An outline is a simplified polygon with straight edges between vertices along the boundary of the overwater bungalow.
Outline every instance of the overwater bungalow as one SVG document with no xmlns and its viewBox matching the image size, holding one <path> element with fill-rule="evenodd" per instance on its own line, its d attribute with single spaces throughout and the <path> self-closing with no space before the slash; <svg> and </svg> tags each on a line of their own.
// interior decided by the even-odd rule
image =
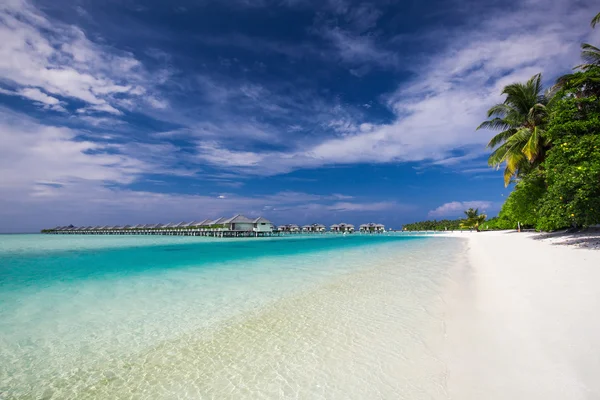
<svg viewBox="0 0 600 400">
<path fill-rule="evenodd" d="M 354 225 L 346 223 L 341 223 L 339 224 L 334 224 L 330 226 L 330 231 L 334 233 L 353 233 L 355 229 Z"/>
<path fill-rule="evenodd" d="M 385 232 L 385 227 L 383 224 L 369 223 L 367 224 L 361 224 L 359 230 L 364 233 L 380 233 Z"/>
<path fill-rule="evenodd" d="M 208 223 L 212 220 L 209 219 L 205 219 L 205 220 L 198 221 L 194 221 L 190 223 L 189 227 L 196 228 L 198 228 L 202 226 L 206 226 L 210 225 L 206 223 Z"/>
<path fill-rule="evenodd" d="M 354 232 L 354 225 L 346 223 L 342 223 L 338 224 L 338 231 L 341 232 L 350 233 Z"/>
<path fill-rule="evenodd" d="M 253 231 L 254 225 L 254 220 L 238 214 L 219 223 L 219 225 L 223 225 L 224 229 L 232 231 Z"/>
<path fill-rule="evenodd" d="M 226 218 L 222 217 L 210 222 L 210 225 L 220 225 L 224 224 L 224 222 L 228 219 Z"/>
<path fill-rule="evenodd" d="M 314 232 L 320 233 L 325 232 L 326 228 L 324 225 L 315 223 L 311 225 L 311 231 Z"/>
<path fill-rule="evenodd" d="M 312 226 L 310 225 L 303 225 L 301 229 L 303 233 L 307 233 L 312 231 Z"/>
<path fill-rule="evenodd" d="M 222 217 L 215 220 L 208 219 L 199 221 L 159 224 L 118 225 L 112 226 L 107 225 L 103 226 L 86 226 L 76 227 L 72 225 L 66 226 L 57 226 L 51 229 L 43 229 L 41 233 L 88 234 L 134 235 L 170 235 L 236 237 L 245 236 L 264 236 L 271 235 L 274 230 L 274 226 L 272 222 L 263 217 L 250 218 L 239 214 L 229 218 Z M 297 225 L 290 225 L 288 229 L 292 232 L 297 230 Z"/>
<path fill-rule="evenodd" d="M 278 232 L 287 233 L 296 233 L 301 232 L 302 229 L 297 225 L 295 224 L 285 224 L 287 225 L 282 225 L 276 228 Z"/>
<path fill-rule="evenodd" d="M 263 217 L 259 217 L 253 220 L 254 227 L 254 231 L 257 232 L 271 232 L 274 230 L 274 226 L 272 222 Z"/>
</svg>

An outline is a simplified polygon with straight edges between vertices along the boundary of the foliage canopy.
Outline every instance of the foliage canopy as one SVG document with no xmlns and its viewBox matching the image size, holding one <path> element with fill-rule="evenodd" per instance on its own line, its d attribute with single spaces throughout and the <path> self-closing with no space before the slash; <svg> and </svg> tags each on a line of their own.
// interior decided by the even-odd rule
<svg viewBox="0 0 600 400">
<path fill-rule="evenodd" d="M 549 231 L 572 227 L 583 228 L 600 223 L 600 48 L 584 42 L 581 46 L 583 63 L 575 67 L 575 72 L 561 76 L 550 90 L 544 91 L 541 74 L 535 75 L 526 82 L 508 84 L 502 92 L 506 100 L 488 109 L 487 119 L 476 129 L 487 129 L 499 131 L 487 144 L 493 150 L 488 160 L 489 165 L 497 167 L 504 166 L 504 184 L 514 183 L 513 190 L 504 203 L 498 216 L 484 223 L 486 218 L 473 209 L 465 211 L 467 219 L 452 221 L 463 228 L 470 227 L 477 229 L 514 229 L 519 223 L 523 226 Z M 439 225 L 437 220 L 405 225 L 410 228 L 420 228 Z M 600 12 L 591 21 L 592 28 L 600 23 Z"/>
</svg>

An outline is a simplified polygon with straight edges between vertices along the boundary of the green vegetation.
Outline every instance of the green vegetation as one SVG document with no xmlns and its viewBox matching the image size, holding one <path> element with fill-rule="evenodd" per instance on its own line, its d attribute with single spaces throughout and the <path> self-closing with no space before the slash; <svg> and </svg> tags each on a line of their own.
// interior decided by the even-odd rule
<svg viewBox="0 0 600 400">
<path fill-rule="evenodd" d="M 591 25 L 593 29 L 596 25 L 596 24 L 600 23 L 600 13 L 598 13 L 592 20 Z"/>
<path fill-rule="evenodd" d="M 537 74 L 524 84 L 518 83 L 511 84 L 505 87 L 501 93 L 507 95 L 504 102 L 493 106 L 488 111 L 488 120 L 483 122 L 477 129 L 489 129 L 502 131 L 489 140 L 488 147 L 494 149 L 488 160 L 490 166 L 498 167 L 505 162 L 504 180 L 507 187 L 512 178 L 521 176 L 537 166 L 544 158 L 545 152 L 548 146 L 547 140 L 544 136 L 544 130 L 548 120 L 548 107 L 551 103 L 553 98 L 549 93 L 542 93 L 541 74 Z"/>
<path fill-rule="evenodd" d="M 485 214 L 479 214 L 478 209 L 470 208 L 464 212 L 467 218 L 463 220 L 459 227 L 469 229 L 474 229 L 478 232 L 480 231 L 479 226 L 484 222 L 487 217 Z"/>
<path fill-rule="evenodd" d="M 434 220 L 430 220 L 412 223 L 407 224 L 403 225 L 403 230 L 410 231 L 430 231 L 461 230 L 461 224 L 465 221 L 461 219 L 453 220 L 449 220 L 445 219 L 440 221 Z"/>
<path fill-rule="evenodd" d="M 473 209 L 465 211 L 467 218 L 462 220 L 425 221 L 405 225 L 404 230 L 454 230 L 467 227 L 479 230 L 516 229 L 519 223 L 522 227 L 548 231 L 569 228 L 583 228 L 600 223 L 600 48 L 584 42 L 581 46 L 581 57 L 583 63 L 574 68 L 575 72 L 561 76 L 549 90 L 543 90 L 541 74 L 537 74 L 524 83 L 513 83 L 503 88 L 504 101 L 490 108 L 487 113 L 488 119 L 477 128 L 499 131 L 488 143 L 488 148 L 493 149 L 488 161 L 489 165 L 497 168 L 504 165 L 504 185 L 514 184 L 513 190 L 507 198 L 498 216 L 487 221 Z M 600 23 L 600 12 L 591 21 L 592 28 Z"/>
<path fill-rule="evenodd" d="M 506 86 L 502 93 L 506 95 L 504 103 L 492 107 L 488 112 L 489 119 L 479 127 L 502 131 L 489 142 L 489 147 L 496 148 L 489 158 L 490 165 L 496 166 L 505 165 L 505 184 L 514 183 L 514 188 L 504 204 L 498 216 L 484 224 L 483 229 L 514 229 L 519 222 L 522 226 L 548 231 L 566 228 L 584 228 L 600 222 L 600 49 L 591 44 L 582 44 L 581 59 L 585 62 L 575 68 L 576 72 L 562 76 L 551 89 L 542 94 L 541 75 L 536 75 L 524 84 L 517 83 Z M 592 27 L 600 22 L 600 13 L 592 20 Z"/>
</svg>

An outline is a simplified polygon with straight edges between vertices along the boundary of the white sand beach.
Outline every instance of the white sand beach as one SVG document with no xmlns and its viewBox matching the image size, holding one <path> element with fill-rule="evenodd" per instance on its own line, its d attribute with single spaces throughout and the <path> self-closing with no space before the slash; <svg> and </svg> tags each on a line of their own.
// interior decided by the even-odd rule
<svg viewBox="0 0 600 400">
<path fill-rule="evenodd" d="M 448 385 L 451 398 L 459 399 L 600 399 L 600 393 L 600 298 L 600 251 L 582 248 L 596 243 L 599 237 L 593 235 L 559 236 L 548 238 L 536 233 L 496 232 L 447 234 L 468 238 L 471 266 L 465 268 L 453 286 L 453 295 L 449 296 L 449 314 L 447 320 L 447 337 L 449 342 Z"/>
</svg>

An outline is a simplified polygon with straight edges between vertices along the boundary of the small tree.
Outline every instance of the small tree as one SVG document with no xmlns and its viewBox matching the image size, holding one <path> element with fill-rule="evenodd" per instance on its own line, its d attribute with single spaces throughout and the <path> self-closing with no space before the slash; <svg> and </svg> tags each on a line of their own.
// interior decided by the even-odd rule
<svg viewBox="0 0 600 400">
<path fill-rule="evenodd" d="M 485 214 L 479 214 L 478 209 L 470 208 L 464 212 L 467 218 L 461 223 L 461 228 L 465 228 L 474 229 L 478 232 L 480 231 L 479 226 L 484 222 L 487 217 Z"/>
</svg>

